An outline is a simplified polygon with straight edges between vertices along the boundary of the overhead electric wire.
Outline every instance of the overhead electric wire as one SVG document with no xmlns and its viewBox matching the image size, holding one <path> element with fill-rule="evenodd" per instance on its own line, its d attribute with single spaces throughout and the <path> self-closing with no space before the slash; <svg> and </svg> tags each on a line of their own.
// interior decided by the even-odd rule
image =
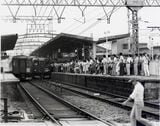
<svg viewBox="0 0 160 126">
<path fill-rule="evenodd" d="M 83 25 L 85 24 L 81 24 L 77 26 L 68 31 L 69 32 L 71 32 L 77 29 L 77 28 L 82 26 Z M 98 15 L 102 12 L 99 13 L 95 16 L 92 17 L 85 22 L 88 22 L 93 21 L 93 20 L 96 16 L 100 16 Z"/>
<path fill-rule="evenodd" d="M 74 23 L 78 21 L 74 20 L 75 21 L 66 28 L 65 27 L 64 31 L 68 30 L 68 28 L 70 28 L 72 26 L 73 27 L 73 24 L 76 24 Z M 89 13 L 94 12 L 92 10 L 87 13 Z M 72 29 L 68 31 L 71 31 L 75 28 L 72 28 Z M 79 28 L 80 25 L 84 25 L 82 24 L 78 25 Z M 78 20 L 82 18 L 83 17 L 79 18 Z M 87 21 L 88 22 L 90 19 Z M 76 27 L 77 29 L 77 26 Z"/>
<path fill-rule="evenodd" d="M 44 11 L 41 18 L 42 20 L 42 18 L 45 14 L 47 10 L 48 6 L 47 6 Z M 40 19 L 39 24 L 41 21 Z"/>
<path fill-rule="evenodd" d="M 97 21 L 95 22 L 82 31 L 79 33 L 80 35 L 85 32 L 89 30 L 89 29 L 95 27 L 98 23 L 99 25 L 100 21 Z M 117 7 L 113 13 L 119 9 L 121 7 L 118 7 L 118 9 Z M 104 18 L 105 20 L 106 16 L 106 15 L 100 18 Z M 111 11 L 110 10 L 110 12 L 111 12 Z"/>
</svg>

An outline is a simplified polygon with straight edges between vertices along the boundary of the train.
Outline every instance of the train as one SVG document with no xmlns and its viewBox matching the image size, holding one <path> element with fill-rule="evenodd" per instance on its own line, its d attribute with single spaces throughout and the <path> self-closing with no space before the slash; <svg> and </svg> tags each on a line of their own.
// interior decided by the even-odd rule
<svg viewBox="0 0 160 126">
<path fill-rule="evenodd" d="M 32 78 L 32 58 L 24 55 L 20 55 L 18 56 L 14 56 L 12 59 L 12 70 L 13 74 L 21 80 L 31 80 Z"/>
<path fill-rule="evenodd" d="M 33 58 L 32 62 L 33 60 L 33 77 L 35 78 L 39 77 L 37 78 L 51 78 L 50 61 L 49 63 L 49 60 L 47 58 L 43 58 L 35 57 L 37 58 Z"/>
<path fill-rule="evenodd" d="M 34 78 L 51 78 L 50 62 L 49 61 L 47 58 L 31 57 L 33 56 L 18 55 L 20 56 L 14 56 L 12 59 L 12 72 L 15 76 L 21 80 L 32 80 Z"/>
</svg>

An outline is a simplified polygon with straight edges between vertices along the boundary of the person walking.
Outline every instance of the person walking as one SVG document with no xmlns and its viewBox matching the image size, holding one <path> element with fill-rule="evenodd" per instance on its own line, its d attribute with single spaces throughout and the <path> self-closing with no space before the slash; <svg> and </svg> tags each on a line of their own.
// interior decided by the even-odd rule
<svg viewBox="0 0 160 126">
<path fill-rule="evenodd" d="M 143 124 L 143 125 L 148 126 L 153 126 L 149 121 L 149 120 L 142 118 L 142 110 L 144 106 L 144 88 L 142 84 L 137 80 L 135 79 L 130 80 L 128 81 L 131 82 L 133 84 L 134 88 L 133 92 L 131 94 L 126 101 L 123 102 L 122 105 L 126 105 L 128 101 L 131 101 L 129 100 L 134 99 L 134 102 L 130 115 L 131 126 L 136 126 L 136 120 Z"/>
</svg>

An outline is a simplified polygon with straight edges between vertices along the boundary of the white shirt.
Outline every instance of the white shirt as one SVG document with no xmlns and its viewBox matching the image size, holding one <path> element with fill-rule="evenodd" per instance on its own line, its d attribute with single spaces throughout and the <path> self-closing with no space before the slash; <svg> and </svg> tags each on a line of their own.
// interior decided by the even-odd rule
<svg viewBox="0 0 160 126">
<path fill-rule="evenodd" d="M 137 64 L 138 64 L 139 59 L 137 55 L 134 60 L 134 63 Z"/>
<path fill-rule="evenodd" d="M 91 66 L 92 63 L 93 65 L 93 60 L 91 58 L 89 62 Z"/>
<path fill-rule="evenodd" d="M 114 56 L 113 62 L 116 63 L 117 62 L 117 58 L 115 57 Z"/>
<path fill-rule="evenodd" d="M 120 62 L 123 63 L 124 61 L 124 57 L 122 56 L 120 56 Z"/>
<path fill-rule="evenodd" d="M 102 63 L 105 64 L 107 63 L 107 58 L 103 58 Z"/>
<path fill-rule="evenodd" d="M 138 102 L 136 101 L 140 102 L 139 101 L 143 102 L 144 94 L 144 89 L 143 85 L 139 82 L 137 82 L 137 83 L 134 87 L 134 89 L 130 96 L 130 98 L 134 99 L 134 102 Z"/>
<path fill-rule="evenodd" d="M 108 63 L 112 63 L 112 61 L 111 57 L 108 57 Z"/>
<path fill-rule="evenodd" d="M 131 57 L 127 57 L 127 63 L 129 63 L 133 62 L 133 59 Z"/>
<path fill-rule="evenodd" d="M 148 57 L 144 56 L 143 58 L 143 62 L 144 64 L 148 64 L 149 60 Z"/>
</svg>

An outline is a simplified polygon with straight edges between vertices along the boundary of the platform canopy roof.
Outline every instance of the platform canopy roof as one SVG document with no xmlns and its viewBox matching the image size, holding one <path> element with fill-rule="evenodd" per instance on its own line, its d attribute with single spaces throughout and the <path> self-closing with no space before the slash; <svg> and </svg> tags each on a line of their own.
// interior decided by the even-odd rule
<svg viewBox="0 0 160 126">
<path fill-rule="evenodd" d="M 125 38 L 130 37 L 130 34 L 128 32 L 127 34 L 123 34 L 111 36 L 108 36 L 107 40 L 108 38 L 108 41 L 112 41 Z M 102 37 L 104 38 L 99 38 L 99 41 L 98 39 L 97 44 L 105 43 L 106 41 L 106 37 Z"/>
<path fill-rule="evenodd" d="M 83 45 L 90 46 L 88 45 L 92 45 L 93 41 L 94 40 L 90 37 L 87 37 L 75 35 L 63 33 L 62 33 L 60 34 L 59 34 L 54 38 L 50 40 L 41 46 L 31 53 L 31 55 L 37 54 L 48 51 L 52 49 L 56 50 L 60 49 L 66 52 L 68 52 L 74 49 L 79 47 L 83 47 Z"/>
<path fill-rule="evenodd" d="M 13 34 L 11 35 L 2 35 L 1 38 L 1 51 L 3 51 L 12 50 L 15 46 L 16 42 L 18 38 L 18 35 L 17 34 Z"/>
<path fill-rule="evenodd" d="M 86 37 L 77 35 L 62 33 L 60 34 L 58 34 L 55 38 L 51 39 L 47 42 L 42 45 L 31 53 L 31 55 L 33 55 L 37 54 L 41 56 L 43 56 L 43 55 L 53 51 L 53 50 L 57 50 L 60 49 L 64 51 L 64 52 L 68 52 L 73 51 L 73 49 L 77 48 L 81 48 L 85 45 L 86 46 L 92 46 L 93 42 L 97 42 L 95 43 L 100 44 L 106 42 L 106 37 L 98 39 L 98 41 L 93 41 L 93 38 L 91 37 Z M 119 35 L 109 36 L 108 39 L 110 41 L 114 41 L 114 40 L 126 38 L 130 36 L 130 34 L 123 34 Z"/>
</svg>

